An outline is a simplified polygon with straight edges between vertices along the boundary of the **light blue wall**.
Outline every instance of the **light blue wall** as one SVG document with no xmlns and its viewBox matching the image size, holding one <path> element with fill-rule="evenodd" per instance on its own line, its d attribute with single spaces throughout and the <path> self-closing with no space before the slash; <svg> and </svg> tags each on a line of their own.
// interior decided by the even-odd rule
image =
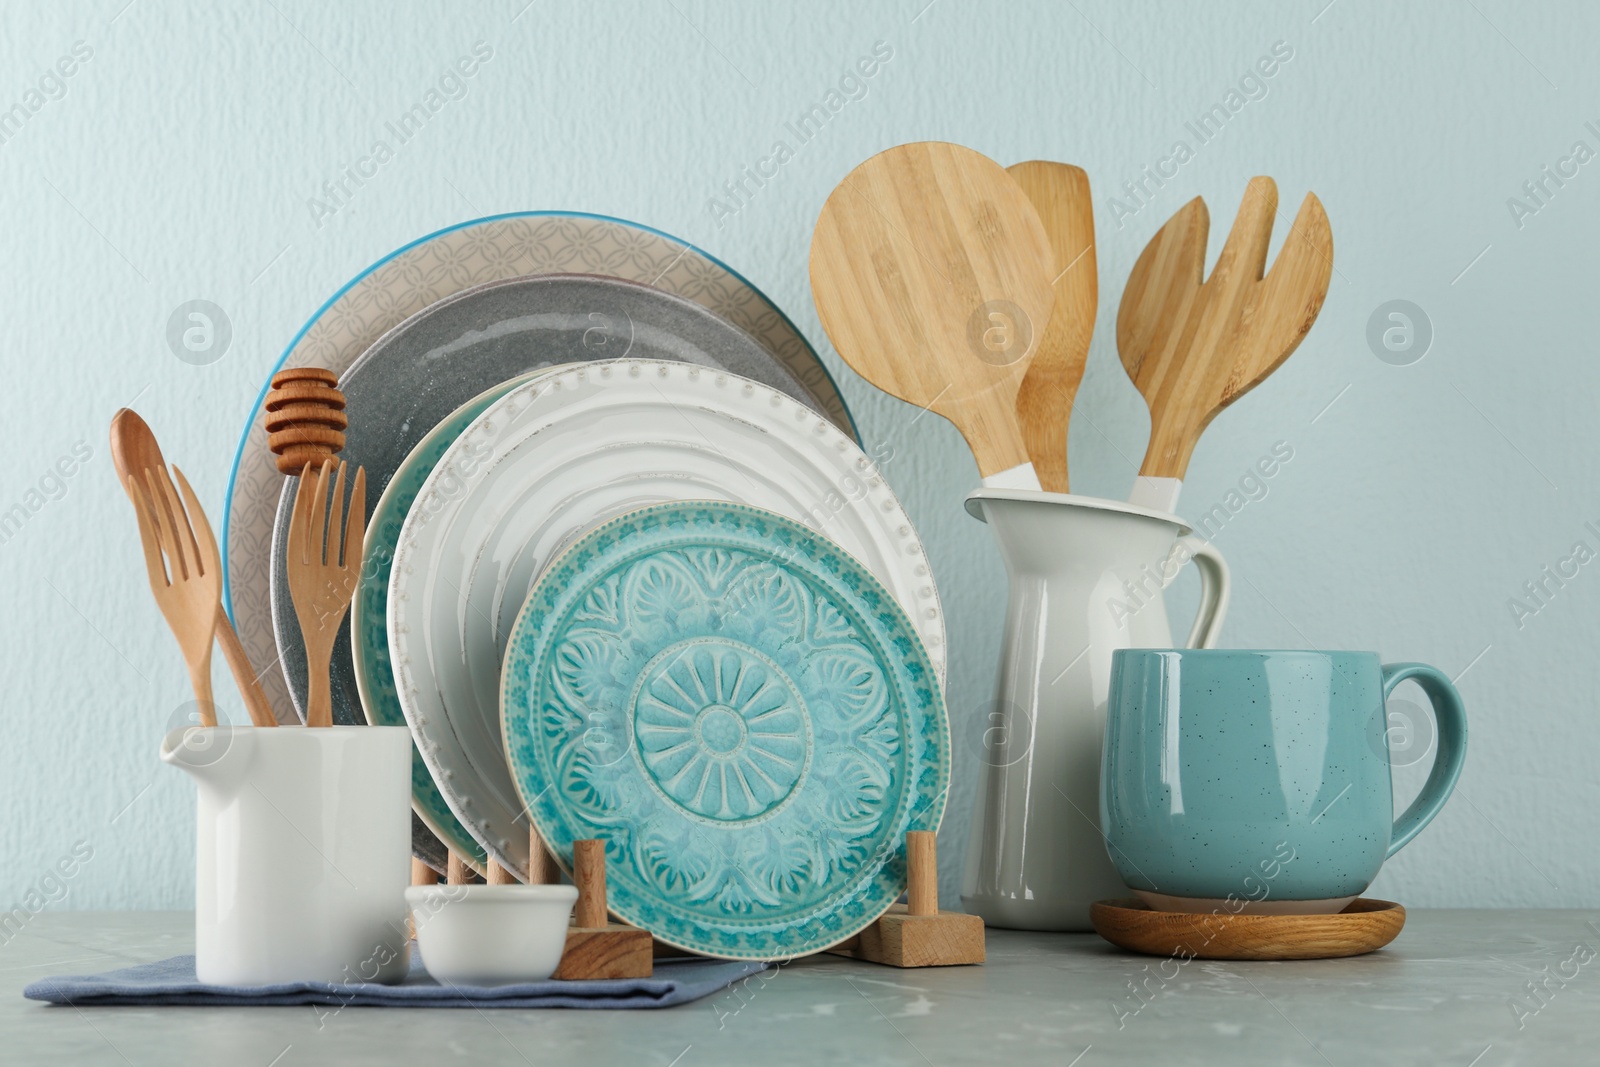
<svg viewBox="0 0 1600 1067">
<path fill-rule="evenodd" d="M 1321 321 L 1289 364 L 1211 426 L 1190 469 L 1183 510 L 1195 516 L 1219 500 L 1276 441 L 1289 442 L 1295 458 L 1216 535 L 1238 578 L 1227 644 L 1367 648 L 1461 672 L 1474 736 L 1456 801 L 1384 871 L 1374 891 L 1412 905 L 1600 905 L 1596 775 L 1600 562 L 1589 564 L 1520 625 L 1507 602 L 1580 541 L 1600 550 L 1593 421 L 1600 380 L 1593 319 L 1600 163 L 1589 164 L 1519 220 L 1507 200 L 1580 141 L 1600 150 L 1599 10 L 1592 5 L 1390 4 L 1367 0 L 1215 4 L 1001 3 L 954 0 L 778 5 L 691 0 L 612 4 L 511 0 L 491 4 L 151 3 L 8 5 L 0 38 L 0 106 L 9 107 L 80 40 L 93 54 L 0 148 L 2 510 L 26 496 L 81 441 L 93 453 L 0 549 L 6 696 L 0 707 L 0 907 L 22 898 L 82 841 L 61 907 L 181 907 L 191 901 L 192 787 L 154 756 L 163 725 L 189 696 L 184 671 L 143 583 L 131 516 L 112 475 L 104 439 L 110 413 L 134 400 L 218 518 L 236 438 L 268 370 L 310 311 L 365 265 L 414 237 L 465 218 L 525 208 L 572 208 L 638 219 L 696 242 L 754 279 L 822 349 L 869 441 L 896 445 L 889 476 L 922 530 L 940 580 L 951 629 L 950 708 L 958 738 L 991 687 L 1003 601 L 1002 570 L 985 531 L 960 506 L 977 473 L 955 430 L 867 387 L 827 347 L 806 283 L 810 231 L 826 194 L 857 161 L 900 141 L 946 138 L 1008 163 L 1043 156 L 1084 165 L 1096 187 L 1103 308 L 1070 439 L 1078 491 L 1121 496 L 1142 454 L 1148 417 L 1115 359 L 1116 297 L 1144 240 L 1191 195 L 1204 194 L 1222 231 L 1251 174 L 1277 177 L 1287 219 L 1308 187 L 1322 196 L 1336 233 L 1336 272 Z M 454 60 L 482 40 L 495 50 L 466 92 L 336 214 L 317 223 L 307 203 Z M 721 220 L 707 203 L 880 40 L 894 57 L 746 206 Z M 234 324 L 231 351 L 205 368 L 177 361 L 164 338 L 169 312 L 196 297 L 219 303 Z M 1436 333 L 1427 357 L 1408 367 L 1380 362 L 1365 339 L 1369 315 L 1392 298 L 1420 304 Z M 1294 53 L 1208 144 L 1184 125 L 1221 99 L 1278 41 Z M 952 899 L 975 777 L 971 756 L 959 764 L 943 845 L 945 899 Z M 1111 199 L 1183 138 L 1196 152 L 1132 217 Z M 1193 610 L 1192 577 L 1172 594 L 1175 620 Z"/>
</svg>

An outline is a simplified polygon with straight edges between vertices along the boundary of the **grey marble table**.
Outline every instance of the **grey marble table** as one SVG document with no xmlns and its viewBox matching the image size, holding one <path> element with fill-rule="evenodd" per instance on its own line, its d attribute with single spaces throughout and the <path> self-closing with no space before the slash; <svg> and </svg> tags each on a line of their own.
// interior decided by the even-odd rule
<svg viewBox="0 0 1600 1067">
<path fill-rule="evenodd" d="M 192 951 L 191 916 L 180 913 L 44 913 L 18 933 L 0 932 L 0 1063 L 259 1067 L 432 1063 L 700 1066 L 710 1064 L 874 1064 L 1046 1063 L 1063 1067 L 1094 1067 L 1109 1063 L 1326 1065 L 1441 1064 L 1463 1067 L 1596 1062 L 1600 1033 L 1600 911 L 1413 911 L 1401 936 L 1385 951 L 1362 958 L 1298 963 L 1167 962 L 1120 953 L 1092 935 L 1036 935 L 991 930 L 985 966 L 907 972 L 824 956 L 802 960 L 699 1003 L 658 1011 L 518 1011 L 271 1008 L 201 1009 L 48 1006 L 21 998 L 23 985 L 46 975 L 98 971 Z"/>
</svg>

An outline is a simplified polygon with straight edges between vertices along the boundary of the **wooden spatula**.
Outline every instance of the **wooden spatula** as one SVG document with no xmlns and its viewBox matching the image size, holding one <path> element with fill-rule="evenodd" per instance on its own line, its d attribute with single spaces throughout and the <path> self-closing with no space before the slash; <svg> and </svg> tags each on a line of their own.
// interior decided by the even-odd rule
<svg viewBox="0 0 1600 1067">
<path fill-rule="evenodd" d="M 936 141 L 902 145 L 874 156 L 853 170 L 826 200 L 814 234 L 809 264 L 813 293 L 823 325 L 841 356 L 861 375 L 891 395 L 944 416 L 958 427 L 972 450 L 985 484 L 1038 489 L 1016 414 L 1017 391 L 1051 318 L 1054 256 L 1038 214 L 1022 190 L 997 163 L 972 150 Z"/>
<path fill-rule="evenodd" d="M 1130 501 L 1165 511 L 1173 510 L 1196 441 L 1215 415 L 1273 372 L 1295 349 L 1314 323 L 1325 297 L 1332 270 L 1332 236 L 1326 213 L 1316 195 L 1308 193 L 1269 273 L 1262 277 L 1277 204 L 1276 185 L 1269 176 L 1251 179 L 1237 217 L 1211 276 L 1202 282 L 1209 224 L 1204 200 L 1196 197 L 1171 217 L 1146 246 L 1131 273 L 1118 311 L 1117 336 L 1122 365 L 1147 401 L 1152 421 L 1150 442 Z"/>
<path fill-rule="evenodd" d="M 1055 256 L 1054 309 L 1046 331 L 1019 389 L 1017 409 L 1029 456 L 1042 488 L 1050 492 L 1069 493 L 1067 435 L 1074 400 L 1084 371 L 1097 310 L 1098 292 L 1092 198 L 1087 173 L 1077 166 L 1047 161 L 1029 161 L 1006 168 L 1037 210 L 1045 226 Z"/>
</svg>

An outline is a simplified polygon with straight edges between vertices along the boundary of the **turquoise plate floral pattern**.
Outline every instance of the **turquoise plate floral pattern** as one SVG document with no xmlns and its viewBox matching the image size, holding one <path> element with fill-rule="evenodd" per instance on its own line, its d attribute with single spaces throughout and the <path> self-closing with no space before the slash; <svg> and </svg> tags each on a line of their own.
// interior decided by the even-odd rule
<svg viewBox="0 0 1600 1067">
<path fill-rule="evenodd" d="M 479 414 L 517 386 L 546 372 L 536 371 L 489 389 L 460 407 L 438 425 L 414 448 L 397 470 L 368 520 L 362 569 L 351 611 L 353 664 L 362 707 L 370 726 L 408 726 L 396 691 L 387 633 L 388 586 L 394 554 L 407 514 L 425 482 L 446 451 Z M 482 874 L 488 855 L 450 810 L 420 755 L 415 753 L 412 762 L 413 809 L 438 839 L 433 843 L 414 836 L 414 854 L 439 870 L 447 858 L 440 853 L 439 842 L 456 853 Z"/>
<path fill-rule="evenodd" d="M 925 648 L 892 596 L 864 567 L 830 541 L 785 517 L 743 505 L 695 501 L 646 507 L 594 529 L 560 555 L 537 582 L 512 632 L 501 678 L 502 730 L 516 788 L 555 855 L 569 865 L 574 840 L 606 840 L 609 904 L 618 915 L 673 945 L 718 957 L 768 959 L 806 954 L 842 941 L 876 920 L 905 889 L 904 834 L 911 830 L 936 830 L 944 811 L 950 766 L 948 725 L 941 692 Z"/>
</svg>

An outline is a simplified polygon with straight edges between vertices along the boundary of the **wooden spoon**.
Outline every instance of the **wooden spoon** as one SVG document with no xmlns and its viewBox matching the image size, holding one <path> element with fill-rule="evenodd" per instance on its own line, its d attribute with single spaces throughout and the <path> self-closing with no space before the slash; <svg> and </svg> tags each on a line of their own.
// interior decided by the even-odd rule
<svg viewBox="0 0 1600 1067">
<path fill-rule="evenodd" d="M 985 484 L 1037 489 L 1016 412 L 1017 392 L 1051 317 L 1054 255 L 1039 215 L 1019 186 L 994 162 L 973 150 L 938 142 L 920 142 L 892 148 L 862 163 L 829 195 L 815 229 L 809 272 L 822 324 L 842 357 L 861 375 L 891 395 L 944 416 L 956 425 L 972 449 Z"/>
<path fill-rule="evenodd" d="M 126 491 L 130 474 L 143 479 L 145 470 L 166 470 L 164 458 L 152 431 L 138 413 L 123 407 L 114 414 L 110 429 L 111 457 L 120 482 Z M 216 625 L 216 636 L 254 726 L 278 726 L 263 690 L 226 612 L 219 607 Z M 130 495 L 130 499 L 137 507 L 140 503 Z"/>
<path fill-rule="evenodd" d="M 1006 168 L 1039 212 L 1055 254 L 1054 309 L 1038 349 L 1021 384 L 1016 406 L 1029 456 L 1044 491 L 1069 493 L 1067 434 L 1074 401 L 1084 371 L 1097 310 L 1098 290 L 1092 198 L 1087 173 L 1077 166 L 1047 161 L 1029 161 Z"/>
<path fill-rule="evenodd" d="M 1215 415 L 1272 373 L 1295 349 L 1314 323 L 1324 300 L 1332 271 L 1332 234 L 1326 214 L 1316 195 L 1308 193 L 1270 272 L 1263 274 L 1277 203 L 1277 189 L 1271 177 L 1252 178 L 1231 231 L 1211 276 L 1202 282 L 1209 224 L 1205 202 L 1197 196 L 1171 217 L 1145 247 L 1131 273 L 1118 311 L 1117 333 L 1120 356 L 1125 369 L 1146 400 L 1151 414 L 1151 438 L 1131 502 L 1172 512 L 1196 441 Z"/>
</svg>

